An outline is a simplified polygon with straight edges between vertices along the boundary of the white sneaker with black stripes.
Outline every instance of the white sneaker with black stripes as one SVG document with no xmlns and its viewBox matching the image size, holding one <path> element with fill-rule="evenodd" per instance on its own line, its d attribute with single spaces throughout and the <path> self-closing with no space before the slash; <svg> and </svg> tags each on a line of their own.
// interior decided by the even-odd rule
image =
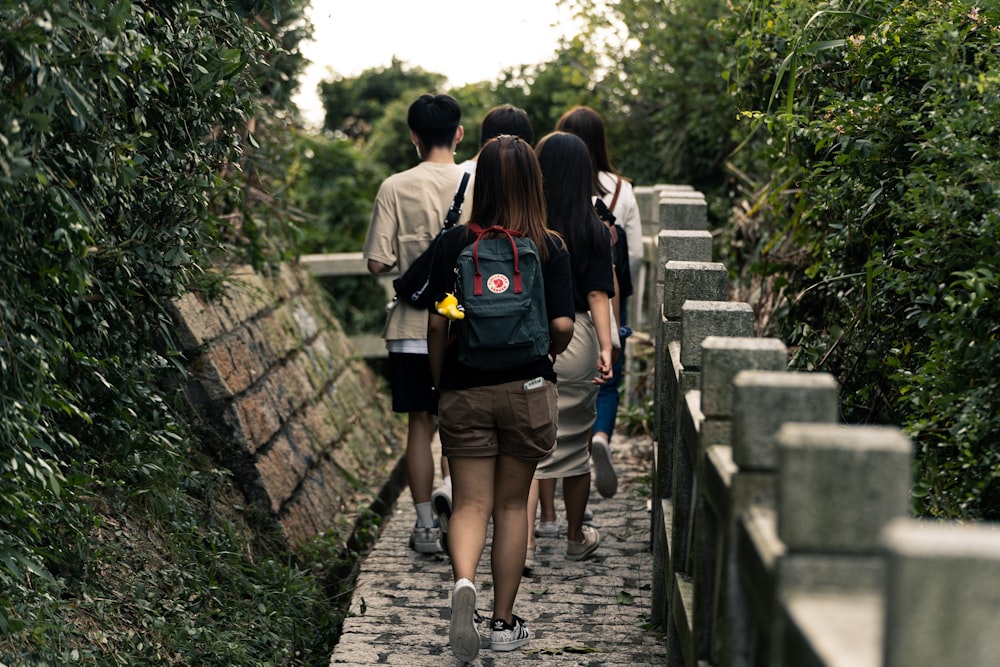
<svg viewBox="0 0 1000 667">
<path fill-rule="evenodd" d="M 508 623 L 502 619 L 493 619 L 491 627 L 490 646 L 493 651 L 511 651 L 526 645 L 529 640 L 530 634 L 523 620 L 516 615 L 512 615 L 512 623 Z"/>
</svg>

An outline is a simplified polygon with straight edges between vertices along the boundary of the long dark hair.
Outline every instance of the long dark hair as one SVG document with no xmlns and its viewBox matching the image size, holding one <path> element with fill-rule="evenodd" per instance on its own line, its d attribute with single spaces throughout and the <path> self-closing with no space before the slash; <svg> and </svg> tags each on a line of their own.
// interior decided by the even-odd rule
<svg viewBox="0 0 1000 667">
<path fill-rule="evenodd" d="M 542 177 L 537 158 L 528 143 L 518 137 L 510 135 L 501 135 L 487 142 L 482 149 L 477 160 L 471 220 L 483 228 L 498 225 L 523 234 L 533 240 L 542 259 L 547 258 L 547 237 L 545 200 L 542 187 Z"/>
<path fill-rule="evenodd" d="M 617 171 L 611 166 L 607 144 L 604 124 L 600 115 L 590 107 L 582 106 L 576 106 L 567 111 L 558 119 L 555 129 L 561 131 L 569 132 L 581 138 L 589 150 L 592 161 L 592 172 L 591 177 L 593 192 L 602 197 L 609 192 L 599 181 L 599 172 L 604 171 L 618 175 Z"/>
<path fill-rule="evenodd" d="M 605 228 L 598 217 L 592 203 L 591 194 L 591 163 L 589 151 L 583 141 L 576 135 L 565 132 L 553 132 L 542 138 L 535 149 L 542 175 L 548 226 L 564 238 L 570 253 L 574 274 L 586 269 L 589 259 L 594 253 L 609 252 L 609 246 L 601 245 L 601 240 L 606 238 Z"/>
</svg>

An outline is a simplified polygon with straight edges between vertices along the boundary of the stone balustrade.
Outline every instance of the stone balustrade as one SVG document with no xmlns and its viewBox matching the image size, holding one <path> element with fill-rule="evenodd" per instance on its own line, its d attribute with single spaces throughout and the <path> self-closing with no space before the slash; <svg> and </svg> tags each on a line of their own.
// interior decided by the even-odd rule
<svg viewBox="0 0 1000 667">
<path fill-rule="evenodd" d="M 664 629 L 670 667 L 923 667 L 947 665 L 994 666 L 1000 653 L 1000 535 L 995 526 L 922 522 L 908 517 L 912 480 L 912 444 L 897 427 L 839 424 L 837 383 L 830 374 L 789 372 L 787 348 L 780 340 L 754 337 L 751 306 L 727 301 L 726 267 L 712 261 L 704 199 L 695 191 L 659 186 L 637 189 L 644 216 L 659 222 L 653 269 L 656 360 L 651 544 L 655 559 L 651 619 Z"/>
</svg>

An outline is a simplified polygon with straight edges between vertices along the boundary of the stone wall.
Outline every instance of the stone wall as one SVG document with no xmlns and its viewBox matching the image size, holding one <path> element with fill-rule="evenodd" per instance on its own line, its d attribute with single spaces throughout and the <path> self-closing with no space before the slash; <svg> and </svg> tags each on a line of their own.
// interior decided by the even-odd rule
<svg viewBox="0 0 1000 667">
<path fill-rule="evenodd" d="M 361 511 L 372 506 L 383 513 L 403 482 L 400 460 L 405 444 L 405 425 L 391 413 L 389 393 L 355 350 L 324 302 L 324 295 L 306 271 L 287 264 L 265 276 L 246 268 L 226 280 L 220 297 L 209 299 L 190 292 L 175 303 L 175 321 L 191 374 L 188 392 L 204 423 L 215 458 L 232 472 L 248 501 L 276 523 L 293 549 L 332 528 L 350 531 Z"/>
</svg>

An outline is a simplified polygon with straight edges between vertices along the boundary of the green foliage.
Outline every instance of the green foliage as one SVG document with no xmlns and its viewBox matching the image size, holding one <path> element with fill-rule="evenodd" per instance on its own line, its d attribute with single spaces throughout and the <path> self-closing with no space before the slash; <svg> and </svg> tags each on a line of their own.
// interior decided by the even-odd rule
<svg viewBox="0 0 1000 667">
<path fill-rule="evenodd" d="M 914 491 L 916 509 L 923 514 L 1000 518 L 1000 458 L 992 446 L 1000 432 L 996 399 L 1000 386 L 995 370 L 1000 351 L 996 290 L 998 225 L 998 90 L 1000 59 L 995 49 L 1000 12 L 968 2 L 914 2 L 905 0 L 817 5 L 789 0 L 771 5 L 744 3 L 720 29 L 736 36 L 729 81 L 745 119 L 744 143 L 734 161 L 756 192 L 758 274 L 779 275 L 786 296 L 775 315 L 779 335 L 796 347 L 795 367 L 833 372 L 841 383 L 845 417 L 850 421 L 901 424 L 917 444 L 918 482 Z"/>
<path fill-rule="evenodd" d="M 616 167 L 639 183 L 651 184 L 663 182 L 692 184 L 711 195 L 725 182 L 724 161 L 731 147 L 730 130 L 735 125 L 718 56 L 724 44 L 718 33 L 706 27 L 728 9 L 724 0 L 680 0 L 665 3 L 653 1 L 610 3 L 599 0 L 566 0 L 584 22 L 599 64 L 590 71 L 601 78 L 590 86 L 600 101 L 595 107 L 605 116 Z"/>
<path fill-rule="evenodd" d="M 297 140 L 295 155 L 287 173 L 287 198 L 289 203 L 305 213 L 298 222 L 300 231 L 297 248 L 304 253 L 341 252 L 355 251 L 360 247 L 366 234 L 372 203 L 378 184 L 385 174 L 384 170 L 374 168 L 369 161 L 363 159 L 357 146 L 346 140 L 321 136 L 303 136 Z"/>
<path fill-rule="evenodd" d="M 623 394 L 619 407 L 617 422 L 618 428 L 628 435 L 637 435 L 654 436 L 653 430 L 655 411 L 655 345 L 646 337 L 637 335 L 629 341 L 628 357 L 626 357 L 626 370 L 629 376 L 630 391 Z"/>
<path fill-rule="evenodd" d="M 29 537 L 40 518 L 33 506 L 38 500 L 59 498 L 72 462 L 110 454 L 112 460 L 126 458 L 138 448 L 173 446 L 175 426 L 150 387 L 152 376 L 169 364 L 162 342 L 170 327 L 162 303 L 193 282 L 201 256 L 210 245 L 200 220 L 208 217 L 211 199 L 222 185 L 216 175 L 239 149 L 239 135 L 221 132 L 211 141 L 193 142 L 191 138 L 209 136 L 214 125 L 206 113 L 232 128 L 248 116 L 249 99 L 240 97 L 235 86 L 253 53 L 220 44 L 214 32 L 227 30 L 224 20 L 185 7 L 177 14 L 135 8 L 127 3 L 81 12 L 76 2 L 48 3 L 47 11 L 18 2 L 3 5 L 2 66 L 0 185 L 3 200 L 0 299 L 2 317 L 0 406 L 2 497 L 18 547 L 39 555 L 45 545 Z M 168 35 L 176 41 L 186 63 L 162 51 Z M 146 27 L 142 32 L 124 29 L 137 23 Z M 183 63 L 191 79 L 177 77 Z"/>
<path fill-rule="evenodd" d="M 410 68 L 403 62 L 393 57 L 389 66 L 367 69 L 356 77 L 338 78 L 320 83 L 320 92 L 325 112 L 324 128 L 352 139 L 366 139 L 376 125 L 384 118 L 391 117 L 387 106 L 394 102 L 429 92 L 433 93 L 439 91 L 445 82 L 445 76 L 427 72 L 419 68 Z"/>
<path fill-rule="evenodd" d="M 293 46 L 306 31 L 299 0 L 221 3 L 204 0 L 152 3 L 64 0 L 0 1 L 0 272 L 0 661 L 12 664 L 301 664 L 328 660 L 330 603 L 322 586 L 307 576 L 273 542 L 251 530 L 224 477 L 199 455 L 199 440 L 175 389 L 183 376 L 173 340 L 169 301 L 187 289 L 212 289 L 218 259 L 259 264 L 284 255 L 280 201 L 265 193 L 281 171 L 272 133 L 293 116 L 287 100 L 302 60 Z"/>
<path fill-rule="evenodd" d="M 558 119 L 566 110 L 580 104 L 601 108 L 601 97 L 597 89 L 599 84 L 594 74 L 597 69 L 597 58 L 584 36 L 580 35 L 563 42 L 552 60 L 537 64 L 519 66 L 504 71 L 495 85 L 495 98 L 492 105 L 509 103 L 524 109 L 531 120 L 537 140 L 553 130 Z"/>
<path fill-rule="evenodd" d="M 110 665 L 161 664 L 319 665 L 328 662 L 338 621 L 321 573 L 307 563 L 296 565 L 245 522 L 245 509 L 225 478 L 196 452 L 187 452 L 190 464 L 180 474 L 164 469 L 132 488 L 133 497 L 106 504 L 107 489 L 89 498 L 78 516 L 60 517 L 54 507 L 46 531 L 61 530 L 63 558 L 56 569 L 57 578 L 10 598 L 13 632 L 0 639 L 0 658 L 8 664 L 65 664 Z M 67 531 L 71 524 L 86 526 L 86 530 Z"/>
<path fill-rule="evenodd" d="M 297 139 L 295 157 L 286 173 L 287 201 L 300 212 L 295 222 L 296 251 L 301 254 L 351 252 L 357 252 L 363 243 L 377 186 L 384 177 L 384 171 L 373 166 L 370 160 L 364 159 L 356 143 L 345 139 L 322 136 L 304 136 Z M 335 317 L 349 335 L 360 333 L 378 333 L 384 324 L 386 295 L 375 276 L 341 276 L 323 278 L 320 282 L 329 296 L 329 303 Z"/>
</svg>

